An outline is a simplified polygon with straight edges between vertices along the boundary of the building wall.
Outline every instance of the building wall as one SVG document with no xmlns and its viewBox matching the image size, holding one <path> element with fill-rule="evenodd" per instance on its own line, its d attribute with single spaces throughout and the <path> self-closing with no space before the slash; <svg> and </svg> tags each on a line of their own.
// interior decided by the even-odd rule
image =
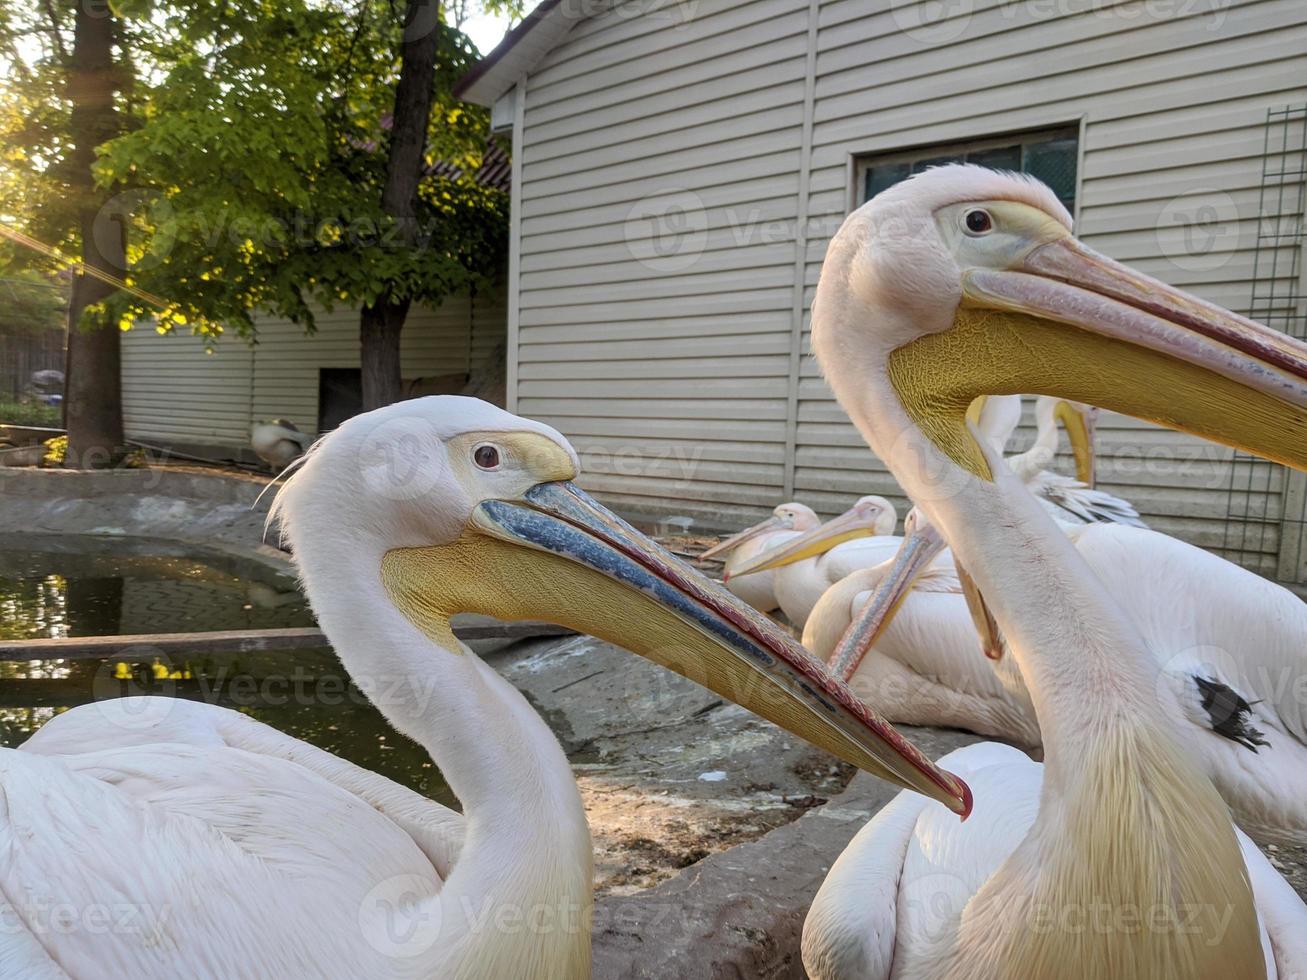
<svg viewBox="0 0 1307 980">
<path fill-rule="evenodd" d="M 574 439 L 586 460 L 589 485 L 632 511 L 687 513 L 715 526 L 737 522 L 793 495 L 830 514 L 861 493 L 898 491 L 835 404 L 807 351 L 807 314 L 827 242 L 852 204 L 852 156 L 1065 124 L 1081 126 L 1077 229 L 1091 246 L 1235 310 L 1249 307 L 1267 108 L 1307 100 L 1307 6 L 1292 0 L 1178 0 L 1174 4 L 984 0 L 952 5 L 830 0 L 670 0 L 664 4 L 623 5 L 580 22 L 524 83 L 516 165 L 520 172 L 516 301 L 516 406 L 521 413 L 548 420 Z M 1100 424 L 1104 486 L 1130 497 L 1154 525 L 1208 546 L 1220 546 L 1226 516 L 1230 453 L 1117 415 Z M 931 22 L 943 7 L 956 16 Z"/>
<path fill-rule="evenodd" d="M 186 334 L 161 335 L 142 327 L 124 334 L 122 368 L 125 421 L 128 438 L 173 445 L 209 446 L 236 449 L 248 447 L 251 421 L 277 417 L 291 420 L 303 431 L 317 434 L 319 369 L 359 367 L 358 311 L 347 307 L 317 314 L 315 334 L 305 335 L 303 328 L 283 319 L 257 319 L 257 345 L 235 337 L 224 337 L 207 353 L 202 339 Z M 411 311 L 401 338 L 401 366 L 405 379 L 468 371 L 497 350 L 505 335 L 504 296 L 498 294 L 484 298 L 452 297 L 435 310 L 417 308 Z"/>
</svg>

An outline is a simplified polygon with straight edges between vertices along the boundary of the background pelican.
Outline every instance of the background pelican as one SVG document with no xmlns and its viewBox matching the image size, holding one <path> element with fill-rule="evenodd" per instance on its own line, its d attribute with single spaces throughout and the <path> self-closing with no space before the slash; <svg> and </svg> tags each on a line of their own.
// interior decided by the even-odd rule
<svg viewBox="0 0 1307 980">
<path fill-rule="evenodd" d="M 890 558 L 897 550 L 901 538 L 892 535 L 898 520 L 894 506 L 882 496 L 863 496 L 844 513 L 804 533 L 789 538 L 741 563 L 725 577 L 728 589 L 737 576 L 748 576 L 771 570 L 775 599 L 787 618 L 798 630 L 802 630 L 812 609 L 826 590 L 855 570 L 876 565 Z"/>
<path fill-rule="evenodd" d="M 1098 409 L 1065 399 L 1040 394 L 1035 401 L 1036 438 L 1029 448 L 1008 458 L 1007 464 L 1059 521 L 1078 525 L 1104 521 L 1142 527 L 1146 526 L 1130 501 L 1095 488 L 1095 455 L 1094 436 Z M 979 431 L 1000 453 L 1007 446 L 1019 423 L 1021 412 L 1021 395 L 983 397 L 979 412 L 974 405 L 970 411 Z M 1059 420 L 1066 428 L 1077 471 L 1075 479 L 1052 470 L 1057 453 Z"/>
<path fill-rule="evenodd" d="M 223 708 L 149 697 L 92 704 L 56 717 L 18 750 L 1 750 L 0 876 L 10 927 L 0 931 L 0 972 L 23 980 L 227 978 L 583 978 L 589 974 L 590 840 L 579 794 L 560 745 L 522 695 L 454 638 L 449 617 L 467 610 L 509 619 L 546 617 L 640 651 L 852 761 L 967 812 L 966 787 L 931 764 L 817 665 L 773 624 L 657 547 L 572 486 L 577 456 L 556 431 L 472 399 L 445 396 L 409 401 L 351 419 L 318 444 L 275 502 L 316 616 L 351 676 L 397 729 L 425 746 L 464 807 L 461 816 L 384 779 Z M 50 909 L 146 909 L 152 931 L 53 928 L 39 917 Z M 508 917 L 523 928 L 487 927 Z"/>
<path fill-rule="evenodd" d="M 812 509 L 798 502 L 789 502 L 777 506 L 770 517 L 729 537 L 701 554 L 698 559 L 700 564 L 725 557 L 723 570 L 726 587 L 735 595 L 762 612 L 771 612 L 780 607 L 774 589 L 774 575 L 770 570 L 749 574 L 740 574 L 739 569 L 757 555 L 820 524 L 820 519 Z"/>
<path fill-rule="evenodd" d="M 1167 980 L 1296 974 L 1307 968 L 1307 908 L 1231 823 L 1227 808 L 1171 724 L 1165 702 L 1173 697 L 1139 628 L 1110 599 L 1059 528 L 964 417 L 978 394 L 1026 391 L 1058 395 L 1196 432 L 1298 467 L 1307 467 L 1307 347 L 1092 253 L 1070 235 L 1070 217 L 1051 192 L 1037 182 L 967 166 L 931 169 L 888 190 L 850 216 L 829 247 L 813 308 L 813 348 L 841 405 L 975 578 L 1027 682 L 1044 737 L 1045 766 L 987 742 L 948 756 L 977 783 L 977 818 L 961 826 L 939 823 L 936 810 L 902 796 L 863 830 L 831 870 L 805 925 L 804 962 L 813 977 L 1125 977 Z M 1085 921 L 1095 907 L 1109 910 L 1106 929 Z M 1119 925 L 1121 915 L 1149 916 L 1141 927 Z"/>
<path fill-rule="evenodd" d="M 251 428 L 251 446 L 256 455 L 275 471 L 279 473 L 307 451 L 312 440 L 290 421 L 283 419 L 273 419 L 255 423 Z"/>
<path fill-rule="evenodd" d="M 894 558 L 872 567 L 856 570 L 828 589 L 814 607 L 801 636 L 804 647 L 831 667 L 866 704 L 896 723 L 952 727 L 1001 738 L 1028 749 L 1040 745 L 1038 725 L 1029 695 L 1010 657 L 993 662 L 980 654 L 981 647 L 956 570 L 950 560 L 938 560 L 944 545 L 916 507 L 905 520 L 903 542 Z"/>
</svg>

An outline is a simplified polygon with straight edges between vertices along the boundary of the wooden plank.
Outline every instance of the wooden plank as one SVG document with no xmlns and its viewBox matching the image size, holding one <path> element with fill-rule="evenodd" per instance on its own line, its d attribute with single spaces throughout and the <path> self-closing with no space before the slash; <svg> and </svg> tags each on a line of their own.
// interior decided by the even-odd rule
<svg viewBox="0 0 1307 980">
<path fill-rule="evenodd" d="M 118 635 L 0 641 L 0 661 L 19 661 L 57 659 L 77 660 L 106 658 L 115 656 L 136 657 L 178 653 L 205 654 L 238 653 L 300 649 L 329 646 L 329 642 L 321 630 L 314 628 L 283 628 L 179 633 Z M 464 641 L 511 639 L 575 635 L 573 630 L 552 624 L 540 622 L 503 623 L 487 619 L 455 625 L 455 634 Z"/>
</svg>

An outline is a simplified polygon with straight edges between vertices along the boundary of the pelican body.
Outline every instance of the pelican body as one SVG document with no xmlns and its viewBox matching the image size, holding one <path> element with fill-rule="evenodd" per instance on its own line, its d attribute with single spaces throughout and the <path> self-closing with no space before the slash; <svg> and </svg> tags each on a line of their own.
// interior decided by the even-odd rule
<svg viewBox="0 0 1307 980">
<path fill-rule="evenodd" d="M 902 796 L 865 827 L 828 875 L 805 922 L 803 962 L 815 980 L 846 977 L 1186 980 L 1296 975 L 1307 968 L 1307 908 L 1237 832 L 1222 798 L 1171 721 L 1174 696 L 1139 625 L 1117 605 L 1048 513 L 965 417 L 977 396 L 1029 392 L 1066 398 L 1179 428 L 1297 467 L 1307 469 L 1307 346 L 1092 253 L 1072 236 L 1070 216 L 1047 188 L 1031 179 L 963 165 L 930 169 L 884 192 L 848 218 L 828 249 L 813 307 L 813 349 L 840 404 L 974 580 L 1027 684 L 1044 743 L 1043 766 L 988 742 L 948 757 L 976 783 L 975 817 L 962 825 L 939 821 L 940 811 Z M 1106 928 L 1091 915 L 1106 908 Z"/>
<path fill-rule="evenodd" d="M 725 539 L 699 556 L 699 564 L 724 557 L 724 580 L 729 591 L 760 612 L 771 612 L 780 607 L 775 594 L 774 575 L 770 570 L 749 574 L 740 574 L 739 569 L 758 555 L 819 525 L 821 521 L 812 509 L 798 502 L 789 502 L 777 506 L 770 517 Z"/>
<path fill-rule="evenodd" d="M 560 744 L 523 696 L 454 637 L 449 619 L 459 612 L 549 620 L 604 637 L 680 672 L 854 763 L 967 812 L 966 785 L 940 770 L 836 682 L 778 627 L 664 551 L 575 487 L 577 455 L 557 431 L 473 399 L 445 396 L 408 401 L 352 418 L 315 445 L 273 504 L 318 620 L 351 676 L 396 729 L 425 747 L 463 806 L 460 815 L 380 777 L 226 709 L 171 699 L 141 698 L 92 703 L 57 716 L 18 750 L 0 750 L 2 887 L 11 916 L 0 934 L 0 974 L 25 980 L 201 980 L 223 978 L 586 978 L 590 971 L 591 844 L 581 799 Z M 109 930 L 101 917 L 66 925 L 49 920 L 50 910 L 134 910 L 137 916 Z"/>
<path fill-rule="evenodd" d="M 251 447 L 257 456 L 277 472 L 282 471 L 306 452 L 312 440 L 290 421 L 283 419 L 273 419 L 255 423 L 251 428 Z"/>
<path fill-rule="evenodd" d="M 729 589 L 736 578 L 770 573 L 776 602 L 786 617 L 797 629 L 802 630 L 813 608 L 826 590 L 856 569 L 874 566 L 890 558 L 897 549 L 900 539 L 892 535 L 898 517 L 893 505 L 883 497 L 873 495 L 860 498 L 851 508 L 827 522 L 802 533 L 773 541 L 770 547 L 728 569 L 726 584 Z"/>
</svg>

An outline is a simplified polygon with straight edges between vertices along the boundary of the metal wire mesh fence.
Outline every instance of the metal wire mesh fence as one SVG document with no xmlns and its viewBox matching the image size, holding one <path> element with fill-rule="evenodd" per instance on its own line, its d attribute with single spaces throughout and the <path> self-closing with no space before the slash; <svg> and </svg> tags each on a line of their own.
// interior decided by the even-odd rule
<svg viewBox="0 0 1307 980">
<path fill-rule="evenodd" d="M 1301 339 L 1307 339 L 1307 299 L 1304 295 L 1303 263 L 1304 213 L 1307 208 L 1307 104 L 1272 108 L 1267 113 L 1249 316 Z M 1302 589 L 1307 583 L 1307 480 L 1302 474 L 1242 453 L 1234 454 L 1228 488 L 1223 554 L 1229 559 L 1263 575 Z"/>
</svg>

